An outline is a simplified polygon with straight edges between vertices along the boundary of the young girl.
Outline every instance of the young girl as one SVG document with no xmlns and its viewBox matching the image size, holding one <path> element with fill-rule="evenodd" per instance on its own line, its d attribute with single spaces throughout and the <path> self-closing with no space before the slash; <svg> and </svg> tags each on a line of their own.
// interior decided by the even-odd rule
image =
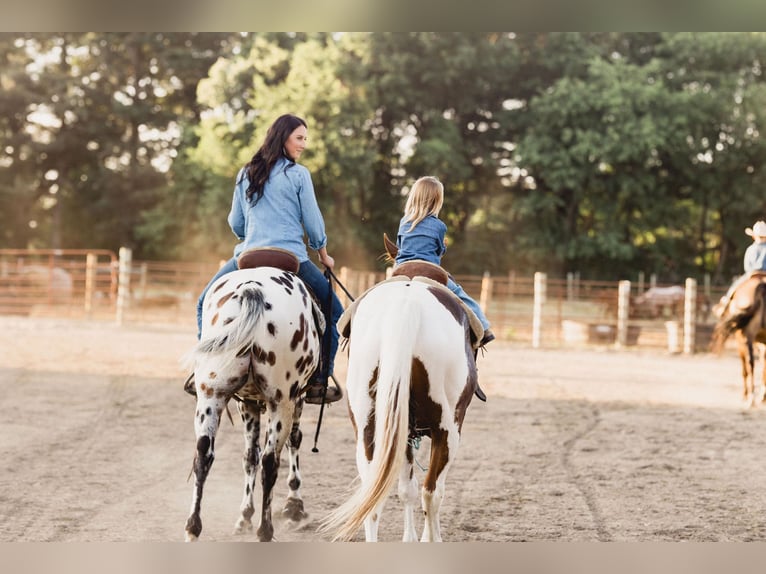
<svg viewBox="0 0 766 574">
<path fill-rule="evenodd" d="M 396 257 L 396 264 L 415 259 L 427 261 L 439 265 L 446 250 L 445 237 L 447 229 L 445 224 L 437 217 L 443 205 L 444 193 L 444 186 L 436 177 L 426 176 L 417 180 L 410 190 L 400 224 L 397 237 L 398 253 Z M 479 346 L 485 345 L 496 338 L 490 329 L 490 324 L 479 306 L 450 275 L 446 286 L 472 310 L 480 321 L 484 329 L 484 334 Z"/>
</svg>

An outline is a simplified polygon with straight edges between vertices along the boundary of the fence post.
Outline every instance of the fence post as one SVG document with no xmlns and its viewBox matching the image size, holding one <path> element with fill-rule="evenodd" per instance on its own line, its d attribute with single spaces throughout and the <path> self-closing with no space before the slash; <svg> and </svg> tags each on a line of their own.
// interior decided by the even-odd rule
<svg viewBox="0 0 766 574">
<path fill-rule="evenodd" d="M 340 267 L 339 279 L 340 283 L 348 288 L 349 288 L 349 269 L 345 266 Z M 350 302 L 345 292 L 341 292 L 339 295 L 344 309 L 347 308 Z"/>
<path fill-rule="evenodd" d="M 572 302 L 574 299 L 574 272 L 567 272 L 567 301 Z"/>
<path fill-rule="evenodd" d="M 652 273 L 651 275 L 650 273 L 650 288 L 652 288 L 656 287 L 657 283 L 657 275 L 656 273 Z"/>
<path fill-rule="evenodd" d="M 693 354 L 695 351 L 696 327 L 696 310 L 697 288 L 697 281 L 693 278 L 687 278 L 685 282 L 684 319 L 683 349 L 685 354 Z"/>
<path fill-rule="evenodd" d="M 639 271 L 638 276 L 638 287 L 637 291 L 639 295 L 640 294 L 644 293 L 644 291 L 645 275 L 643 271 Z"/>
<path fill-rule="evenodd" d="M 116 321 L 118 325 L 122 325 L 124 317 L 124 311 L 128 303 L 129 296 L 130 276 L 132 260 L 132 251 L 128 248 L 121 247 L 119 250 L 119 264 L 118 287 L 117 298 Z"/>
<path fill-rule="evenodd" d="M 482 311 L 487 314 L 491 299 L 492 291 L 492 280 L 489 272 L 485 271 L 482 278 L 480 300 L 479 304 Z"/>
<path fill-rule="evenodd" d="M 91 318 L 92 314 L 92 307 L 94 292 L 96 267 L 97 263 L 97 256 L 93 253 L 87 253 L 86 256 L 85 283 L 85 294 L 84 307 L 87 318 Z"/>
<path fill-rule="evenodd" d="M 541 272 L 535 272 L 534 277 L 534 293 L 533 316 L 532 339 L 532 344 L 533 348 L 539 348 L 541 344 L 542 316 L 543 306 L 546 300 L 547 280 L 546 274 Z"/>
<path fill-rule="evenodd" d="M 619 347 L 627 346 L 628 336 L 628 325 L 630 301 L 631 282 L 628 280 L 623 280 L 618 282 L 618 302 L 617 323 L 616 346 Z"/>
</svg>

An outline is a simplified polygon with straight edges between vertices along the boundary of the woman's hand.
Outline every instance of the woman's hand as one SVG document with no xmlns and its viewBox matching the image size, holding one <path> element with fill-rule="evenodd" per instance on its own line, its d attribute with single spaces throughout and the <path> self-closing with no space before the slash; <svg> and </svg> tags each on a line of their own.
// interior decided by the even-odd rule
<svg viewBox="0 0 766 574">
<path fill-rule="evenodd" d="M 333 270 L 335 264 L 334 260 L 327 252 L 325 248 L 323 248 L 318 251 L 321 263 L 331 270 Z"/>
</svg>

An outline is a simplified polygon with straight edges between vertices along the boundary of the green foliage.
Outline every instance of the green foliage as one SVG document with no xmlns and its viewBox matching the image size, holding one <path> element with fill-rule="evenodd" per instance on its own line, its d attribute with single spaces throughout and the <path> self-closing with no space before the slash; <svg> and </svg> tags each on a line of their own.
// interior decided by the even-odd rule
<svg viewBox="0 0 766 574">
<path fill-rule="evenodd" d="M 635 276 L 636 272 L 658 273 L 665 282 L 710 271 L 720 283 L 741 270 L 741 254 L 749 242 L 742 229 L 766 215 L 764 184 L 766 97 L 761 61 L 766 39 L 761 33 L 313 33 L 307 34 L 129 33 L 0 34 L 0 137 L 5 155 L 0 158 L 0 246 L 133 247 L 138 258 L 225 258 L 236 242 L 226 223 L 236 172 L 256 151 L 274 117 L 289 111 L 308 120 L 310 143 L 302 161 L 310 169 L 328 228 L 329 247 L 339 264 L 379 269 L 383 232 L 395 233 L 409 185 L 421 175 L 436 175 L 445 183 L 446 195 L 442 217 L 448 225 L 450 246 L 443 263 L 453 272 L 580 272 L 582 277 L 613 279 Z"/>
</svg>

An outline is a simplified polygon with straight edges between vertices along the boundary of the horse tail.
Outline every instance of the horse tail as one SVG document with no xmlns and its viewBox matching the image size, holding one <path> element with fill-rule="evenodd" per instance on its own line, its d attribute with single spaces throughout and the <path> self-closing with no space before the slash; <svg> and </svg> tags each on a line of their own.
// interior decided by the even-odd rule
<svg viewBox="0 0 766 574">
<path fill-rule="evenodd" d="M 366 518 L 381 504 L 398 478 L 404 460 L 409 433 L 409 414 L 410 384 L 414 345 L 420 330 L 420 314 L 415 301 L 406 300 L 396 313 L 385 313 L 380 337 L 378 361 L 378 375 L 371 419 L 375 421 L 375 428 L 371 443 L 374 447 L 373 455 L 363 476 L 358 490 L 344 503 L 323 521 L 320 530 L 324 532 L 334 531 L 333 540 L 350 540 L 363 524 Z"/>
<path fill-rule="evenodd" d="M 716 325 L 713 332 L 711 344 L 711 349 L 715 352 L 720 352 L 725 342 L 734 332 L 744 329 L 751 321 L 757 313 L 761 312 L 761 327 L 763 327 L 764 319 L 763 315 L 766 310 L 766 283 L 759 283 L 756 287 L 754 294 L 754 299 L 753 304 L 739 312 L 729 317 L 722 318 Z"/>
<path fill-rule="evenodd" d="M 242 284 L 234 291 L 239 303 L 239 313 L 235 318 L 223 326 L 222 330 L 212 337 L 202 339 L 195 348 L 194 354 L 222 354 L 229 361 L 233 362 L 237 357 L 241 357 L 252 345 L 254 334 L 267 306 L 266 299 L 261 287 L 254 282 L 250 281 Z"/>
</svg>

